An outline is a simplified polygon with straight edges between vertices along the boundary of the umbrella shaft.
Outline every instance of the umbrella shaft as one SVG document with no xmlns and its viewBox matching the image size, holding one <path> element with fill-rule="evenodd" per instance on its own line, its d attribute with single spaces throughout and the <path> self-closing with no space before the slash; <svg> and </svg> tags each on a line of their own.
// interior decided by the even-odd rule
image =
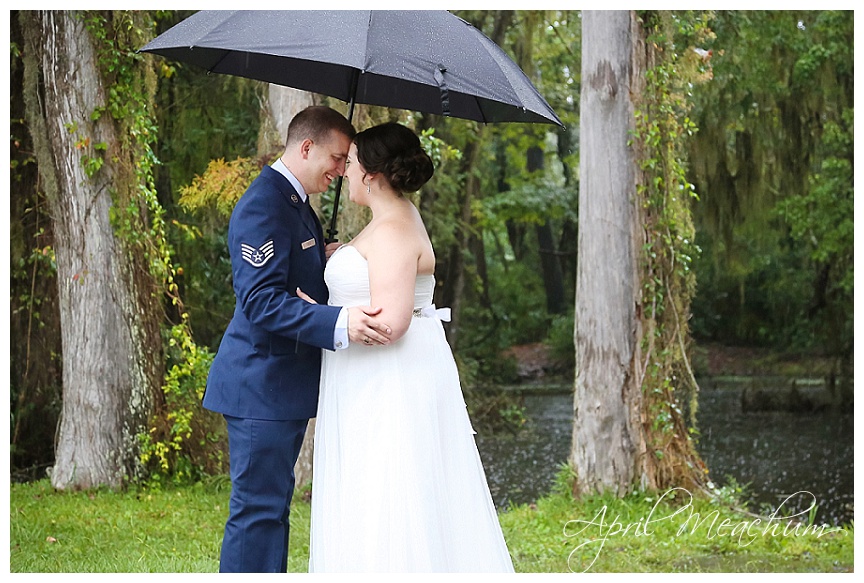
<svg viewBox="0 0 864 583">
<path fill-rule="evenodd" d="M 342 184 L 344 177 L 340 175 L 337 179 L 333 210 L 326 240 L 327 244 L 328 243 L 337 241 L 335 237 L 338 232 L 336 228 L 336 222 L 338 214 L 338 210 Z M 359 80 L 359 71 L 354 70 L 352 81 L 351 97 L 349 102 L 348 119 L 349 123 L 353 120 L 356 93 Z"/>
<path fill-rule="evenodd" d="M 343 176 L 339 176 L 337 179 L 333 209 L 326 239 L 325 238 L 325 243 L 336 242 L 336 235 L 338 232 L 336 228 L 336 221 L 338 213 L 339 200 L 343 181 Z"/>
</svg>

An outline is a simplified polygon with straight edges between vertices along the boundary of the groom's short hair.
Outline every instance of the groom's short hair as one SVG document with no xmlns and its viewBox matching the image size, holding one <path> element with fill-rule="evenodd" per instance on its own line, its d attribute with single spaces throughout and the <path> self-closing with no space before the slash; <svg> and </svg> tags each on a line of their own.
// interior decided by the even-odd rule
<svg viewBox="0 0 864 583">
<path fill-rule="evenodd" d="M 355 128 L 341 113 L 327 106 L 310 106 L 298 113 L 289 124 L 286 142 L 286 147 L 309 138 L 314 142 L 325 142 L 329 139 L 331 130 L 338 131 L 352 140 L 356 134 Z"/>
</svg>

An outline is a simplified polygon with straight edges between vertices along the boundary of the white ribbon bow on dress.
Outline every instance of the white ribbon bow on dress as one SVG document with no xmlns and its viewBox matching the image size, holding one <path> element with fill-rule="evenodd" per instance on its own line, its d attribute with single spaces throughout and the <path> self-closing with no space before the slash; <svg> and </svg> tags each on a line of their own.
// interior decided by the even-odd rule
<svg viewBox="0 0 864 583">
<path fill-rule="evenodd" d="M 430 317 L 428 318 L 436 317 L 443 321 L 449 322 L 451 319 L 451 309 L 448 307 L 442 308 L 438 308 L 433 304 L 420 308 L 416 308 L 414 311 L 414 317 Z"/>
</svg>

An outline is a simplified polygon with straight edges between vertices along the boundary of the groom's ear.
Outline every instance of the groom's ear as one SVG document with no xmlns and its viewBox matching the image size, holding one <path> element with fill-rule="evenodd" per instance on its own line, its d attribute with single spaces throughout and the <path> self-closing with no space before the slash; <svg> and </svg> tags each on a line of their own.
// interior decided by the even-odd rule
<svg viewBox="0 0 864 583">
<path fill-rule="evenodd" d="M 299 151 L 301 156 L 304 160 L 308 158 L 311 148 L 314 143 L 311 139 L 307 138 L 300 143 L 299 147 Z"/>
</svg>

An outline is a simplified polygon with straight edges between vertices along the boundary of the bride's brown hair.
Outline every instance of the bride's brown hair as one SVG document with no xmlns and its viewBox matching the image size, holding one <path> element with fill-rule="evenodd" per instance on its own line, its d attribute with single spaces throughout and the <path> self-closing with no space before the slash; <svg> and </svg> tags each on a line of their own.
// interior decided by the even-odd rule
<svg viewBox="0 0 864 583">
<path fill-rule="evenodd" d="M 422 147 L 419 139 L 415 133 L 401 124 L 389 122 L 365 130 L 357 134 L 354 139 L 357 149 L 358 160 L 367 173 L 381 173 L 394 189 L 401 193 L 416 192 L 433 176 L 434 168 L 431 159 Z"/>
</svg>

